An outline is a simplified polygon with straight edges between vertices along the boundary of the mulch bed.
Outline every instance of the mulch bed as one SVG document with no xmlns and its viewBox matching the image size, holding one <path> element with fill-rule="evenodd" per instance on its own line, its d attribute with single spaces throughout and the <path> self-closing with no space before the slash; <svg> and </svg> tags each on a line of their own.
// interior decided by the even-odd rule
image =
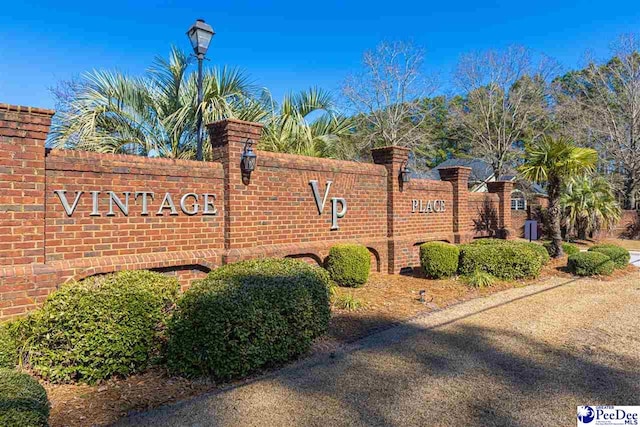
<svg viewBox="0 0 640 427">
<path fill-rule="evenodd" d="M 351 342 L 375 332 L 392 326 L 422 313 L 443 308 L 460 302 L 516 287 L 539 283 L 551 277 L 574 277 L 566 271 L 566 257 L 547 263 L 538 279 L 518 282 L 500 282 L 488 288 L 474 290 L 456 279 L 444 280 L 427 280 L 417 271 L 410 276 L 373 273 L 365 287 L 355 289 L 339 288 L 338 294 L 351 294 L 362 301 L 364 307 L 351 311 L 334 308 L 328 334 L 315 342 L 312 352 L 330 351 L 342 344 Z M 221 385 L 209 380 L 190 380 L 170 376 L 163 368 L 157 368 L 125 379 L 112 379 L 95 386 L 70 384 L 66 385 L 44 384 L 52 404 L 50 423 L 52 427 L 63 426 L 88 426 L 111 424 L 131 411 L 143 411 L 165 404 L 178 401 L 216 389 Z M 638 269 L 630 265 L 626 270 L 618 270 L 611 276 L 602 280 L 614 280 Z M 425 303 L 420 301 L 420 290 L 425 290 Z"/>
</svg>

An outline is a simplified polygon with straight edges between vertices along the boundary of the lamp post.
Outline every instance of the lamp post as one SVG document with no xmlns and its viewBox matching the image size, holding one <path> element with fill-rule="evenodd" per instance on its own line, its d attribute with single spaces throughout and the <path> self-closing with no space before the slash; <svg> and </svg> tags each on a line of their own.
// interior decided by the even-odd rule
<svg viewBox="0 0 640 427">
<path fill-rule="evenodd" d="M 202 138 L 202 134 L 201 130 L 202 124 L 202 112 L 201 105 L 203 101 L 202 85 L 203 83 L 202 63 L 212 38 L 215 33 L 211 26 L 205 23 L 204 19 L 197 19 L 186 33 L 190 41 L 198 61 L 197 94 L 197 101 L 198 105 L 197 116 L 197 145 L 196 160 L 203 161 Z"/>
</svg>

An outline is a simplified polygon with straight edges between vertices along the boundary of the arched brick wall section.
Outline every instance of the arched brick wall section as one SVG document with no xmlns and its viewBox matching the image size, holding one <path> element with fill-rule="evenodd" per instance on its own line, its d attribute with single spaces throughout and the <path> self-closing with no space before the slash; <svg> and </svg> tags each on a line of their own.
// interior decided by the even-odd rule
<svg viewBox="0 0 640 427">
<path fill-rule="evenodd" d="M 285 258 L 291 258 L 301 260 L 315 266 L 323 267 L 324 265 L 323 259 L 319 255 L 311 253 L 300 253 L 302 254 L 286 255 Z"/>
<path fill-rule="evenodd" d="M 380 272 L 381 272 L 380 265 L 380 256 L 377 250 L 371 247 L 367 247 L 370 253 L 371 259 L 371 271 Z"/>
</svg>

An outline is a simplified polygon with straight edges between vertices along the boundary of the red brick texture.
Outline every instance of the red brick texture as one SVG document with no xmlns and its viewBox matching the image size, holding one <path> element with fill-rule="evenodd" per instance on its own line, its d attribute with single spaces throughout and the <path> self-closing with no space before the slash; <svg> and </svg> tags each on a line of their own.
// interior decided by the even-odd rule
<svg viewBox="0 0 640 427">
<path fill-rule="evenodd" d="M 373 270 L 394 273 L 419 265 L 418 250 L 421 243 L 432 240 L 460 242 L 479 236 L 500 234 L 511 221 L 507 184 L 496 185 L 486 197 L 496 218 L 480 233 L 473 227 L 481 218 L 475 207 L 483 203 L 467 191 L 468 168 L 452 168 L 441 171 L 444 181 L 418 180 L 402 183 L 399 175 L 409 151 L 395 146 L 373 150 L 374 165 L 260 151 L 261 124 L 226 119 L 208 126 L 215 161 L 201 162 L 44 149 L 53 111 L 0 105 L 0 198 L 0 319 L 18 315 L 36 307 L 51 291 L 68 281 L 125 269 L 152 269 L 177 276 L 184 286 L 222 264 L 257 257 L 292 257 L 322 265 L 335 242 L 356 242 L 370 249 Z M 249 176 L 241 171 L 240 160 L 246 140 L 253 139 L 258 159 L 256 169 Z M 316 182 L 319 209 L 311 182 Z"/>
</svg>

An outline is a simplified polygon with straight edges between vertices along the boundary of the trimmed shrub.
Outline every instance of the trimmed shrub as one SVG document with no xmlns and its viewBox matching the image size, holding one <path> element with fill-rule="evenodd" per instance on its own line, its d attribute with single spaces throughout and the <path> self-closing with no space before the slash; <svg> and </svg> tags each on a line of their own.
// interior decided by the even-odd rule
<svg viewBox="0 0 640 427">
<path fill-rule="evenodd" d="M 468 275 L 462 277 L 463 282 L 468 285 L 474 287 L 478 288 L 482 288 L 487 287 L 492 285 L 496 282 L 496 278 L 490 274 L 480 270 L 477 270 L 472 273 Z"/>
<path fill-rule="evenodd" d="M 468 244 L 475 245 L 486 245 L 505 244 L 511 242 L 505 239 L 489 238 L 480 238 L 474 240 L 470 243 Z"/>
<path fill-rule="evenodd" d="M 33 378 L 27 374 L 8 369 L 0 369 L 0 426 L 7 427 L 27 427 L 48 426 L 48 419 L 50 411 L 50 406 L 45 389 Z"/>
<path fill-rule="evenodd" d="M 14 368 L 18 363 L 18 344 L 12 331 L 11 331 L 11 323 L 0 324 L 0 368 Z"/>
<path fill-rule="evenodd" d="M 176 279 L 162 274 L 148 271 L 123 271 L 113 274 L 89 278 L 63 287 L 50 295 L 42 308 L 27 318 L 25 324 L 30 343 L 28 351 L 29 364 L 40 375 L 53 382 L 81 381 L 91 383 L 117 375 L 126 376 L 144 369 L 159 358 L 165 341 L 166 320 L 177 299 L 179 285 Z"/>
<path fill-rule="evenodd" d="M 604 275 L 609 275 L 613 273 L 615 266 L 614 262 L 606 255 L 602 253 L 594 251 L 589 252 L 581 252 L 571 255 L 568 259 L 568 268 L 571 273 L 581 276 Z"/>
<path fill-rule="evenodd" d="M 329 276 L 324 270 L 293 259 L 260 259 L 229 264 L 209 273 L 207 277 L 187 290 L 179 302 L 169 327 L 168 366 L 172 371 L 188 377 L 209 376 L 222 380 L 241 377 L 260 369 L 280 364 L 293 358 L 308 350 L 313 339 L 326 332 L 330 316 L 329 289 Z"/>
<path fill-rule="evenodd" d="M 537 243 L 529 242 L 514 242 L 511 244 L 522 245 L 528 248 L 532 249 L 533 251 L 537 253 L 541 260 L 543 265 L 550 261 L 550 256 L 547 250 L 544 246 Z"/>
<path fill-rule="evenodd" d="M 438 278 L 449 277 L 455 274 L 457 270 L 460 250 L 457 246 L 442 242 L 430 242 L 420 245 L 420 261 L 423 269 L 428 277 L 438 279 Z"/>
<path fill-rule="evenodd" d="M 486 272 L 500 279 L 509 280 L 528 278 L 534 278 L 539 275 L 543 264 L 543 261 L 539 251 L 531 248 L 529 245 L 508 243 L 501 243 L 499 244 L 472 244 L 460 245 L 460 259 L 458 271 L 463 275 L 468 275 L 473 273 L 477 270 Z"/>
<path fill-rule="evenodd" d="M 499 239 L 493 238 L 483 238 L 472 241 L 470 244 L 475 245 L 485 246 L 498 245 L 512 245 L 517 247 L 520 246 L 528 247 L 538 253 L 541 259 L 543 264 L 545 264 L 551 259 L 546 249 L 541 245 L 537 243 L 514 240 Z"/>
<path fill-rule="evenodd" d="M 618 269 L 626 268 L 630 261 L 630 254 L 628 250 L 620 246 L 612 244 L 600 244 L 592 246 L 587 251 L 594 252 L 598 252 L 607 255 L 613 262 Z"/>
<path fill-rule="evenodd" d="M 581 251 L 580 250 L 576 245 L 566 242 L 562 242 L 562 248 L 564 253 L 568 256 L 570 256 Z M 551 242 L 546 240 L 543 244 L 544 248 L 546 249 L 548 254 L 551 254 Z"/>
<path fill-rule="evenodd" d="M 371 260 L 369 251 L 365 246 L 356 244 L 338 244 L 331 247 L 327 262 L 327 269 L 331 279 L 341 286 L 352 287 L 359 287 L 363 285 L 367 282 L 371 266 L 370 267 Z"/>
</svg>

